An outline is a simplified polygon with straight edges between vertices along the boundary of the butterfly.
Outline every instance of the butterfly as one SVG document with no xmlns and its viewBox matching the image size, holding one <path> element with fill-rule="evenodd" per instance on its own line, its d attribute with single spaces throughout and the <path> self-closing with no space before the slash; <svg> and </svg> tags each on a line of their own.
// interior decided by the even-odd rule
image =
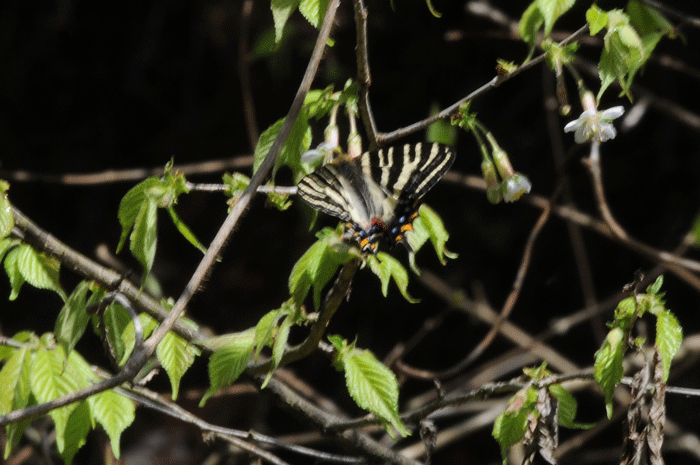
<svg viewBox="0 0 700 465">
<path fill-rule="evenodd" d="M 419 201 L 449 169 L 455 158 L 453 150 L 447 146 L 436 143 L 429 144 L 417 143 L 365 153 L 354 159 L 344 156 L 340 156 L 301 179 L 297 191 L 303 201 L 315 209 L 345 221 L 344 240 L 355 240 L 362 252 L 376 254 L 380 241 L 387 241 L 391 244 L 402 243 L 410 250 L 404 234 L 413 230 L 413 222 L 418 215 Z"/>
</svg>

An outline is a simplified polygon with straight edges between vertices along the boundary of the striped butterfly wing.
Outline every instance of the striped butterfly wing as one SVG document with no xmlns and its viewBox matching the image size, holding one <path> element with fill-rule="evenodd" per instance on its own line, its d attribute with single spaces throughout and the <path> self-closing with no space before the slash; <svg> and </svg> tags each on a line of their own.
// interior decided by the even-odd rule
<svg viewBox="0 0 700 465">
<path fill-rule="evenodd" d="M 382 237 L 387 237 L 394 243 L 404 241 L 404 232 L 412 229 L 412 221 L 417 215 L 417 202 L 445 173 L 454 162 L 454 153 L 449 147 L 439 144 L 422 144 L 418 143 L 364 153 L 356 159 L 341 158 L 321 167 L 301 180 L 298 185 L 298 192 L 301 198 L 312 207 L 346 222 L 346 238 L 354 238 L 364 252 L 377 253 L 376 245 Z"/>
<path fill-rule="evenodd" d="M 342 158 L 319 168 L 301 180 L 298 185 L 298 192 L 302 199 L 313 208 L 340 219 L 343 221 L 356 223 L 366 228 L 376 213 L 375 203 L 377 194 L 386 197 L 374 184 L 371 179 L 367 179 L 354 161 Z"/>
<path fill-rule="evenodd" d="M 438 143 L 426 144 L 418 143 L 416 144 L 407 144 L 402 147 L 392 147 L 374 152 L 366 152 L 360 158 L 360 163 L 364 174 L 380 185 L 385 192 L 400 204 L 408 204 L 421 198 L 431 189 L 448 170 L 454 161 L 455 155 L 450 147 Z"/>
</svg>

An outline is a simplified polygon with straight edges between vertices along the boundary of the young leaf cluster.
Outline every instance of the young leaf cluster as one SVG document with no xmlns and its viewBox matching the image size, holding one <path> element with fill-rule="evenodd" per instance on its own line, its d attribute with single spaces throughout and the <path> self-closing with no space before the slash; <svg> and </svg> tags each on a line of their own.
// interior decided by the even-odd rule
<svg viewBox="0 0 700 465">
<path fill-rule="evenodd" d="M 118 216 L 122 231 L 119 243 L 117 247 L 117 253 L 121 250 L 128 237 L 131 251 L 144 268 L 144 277 L 149 274 L 155 258 L 157 239 L 157 208 L 165 208 L 178 231 L 194 246 L 204 254 L 207 250 L 199 241 L 187 225 L 181 221 L 174 208 L 180 195 L 189 192 L 184 176 L 180 173 L 172 173 L 172 160 L 166 166 L 164 175 L 160 178 L 150 177 L 130 189 L 121 200 L 118 211 Z"/>
<path fill-rule="evenodd" d="M 682 329 L 674 314 L 666 307 L 663 298 L 664 294 L 660 291 L 664 278 L 660 276 L 654 283 L 648 287 L 646 293 L 634 295 L 623 300 L 618 304 L 615 313 L 615 318 L 609 325 L 610 329 L 602 346 L 595 354 L 595 378 L 604 393 L 607 416 L 610 418 L 612 414 L 612 401 L 615 387 L 622 379 L 624 373 L 623 362 L 627 350 L 633 346 L 637 346 L 644 341 L 631 342 L 631 334 L 635 321 L 648 313 L 656 317 L 656 334 L 655 345 L 660 354 L 663 368 L 663 383 L 667 381 L 670 371 L 671 362 L 680 347 L 682 340 Z"/>
<path fill-rule="evenodd" d="M 46 403 L 92 384 L 97 379 L 88 363 L 75 351 L 67 353 L 62 344 L 57 344 L 52 334 L 48 333 L 40 337 L 28 332 L 17 333 L 13 339 L 20 347 L 3 346 L 0 352 L 0 361 L 6 362 L 0 371 L 0 415 L 34 405 Z M 87 434 L 99 424 L 108 433 L 115 456 L 119 457 L 119 443 L 121 434 L 134 420 L 135 407 L 132 401 L 111 390 L 99 393 L 85 400 L 52 410 L 49 414 L 55 425 L 57 448 L 65 463 L 70 464 L 78 450 L 85 444 Z M 30 420 L 7 425 L 7 441 L 4 453 L 5 460 L 17 444 Z"/>
<path fill-rule="evenodd" d="M 557 407 L 550 414 L 554 416 L 553 423 L 572 429 L 590 428 L 592 425 L 581 423 L 575 421 L 578 405 L 576 400 L 570 392 L 560 384 L 550 384 L 545 387 L 537 387 L 534 382 L 539 382 L 550 376 L 551 372 L 546 369 L 546 363 L 536 368 L 527 368 L 523 371 L 533 382 L 522 388 L 509 400 L 508 407 L 495 421 L 492 434 L 499 444 L 504 465 L 507 461 L 507 455 L 509 448 L 525 439 L 527 431 L 538 431 L 537 425 L 542 421 L 543 411 L 541 407 L 544 400 L 556 403 Z"/>
<path fill-rule="evenodd" d="M 601 84 L 597 97 L 599 101 L 604 92 L 613 82 L 617 81 L 625 95 L 631 100 L 630 87 L 635 75 L 645 64 L 658 42 L 663 36 L 674 37 L 675 33 L 673 26 L 655 9 L 639 1 L 633 0 L 628 3 L 625 11 L 618 9 L 605 11 L 595 4 L 586 11 L 586 19 L 592 37 L 604 30 L 603 47 L 598 67 Z M 556 21 L 575 4 L 575 0 L 534 0 L 521 17 L 518 30 L 521 38 L 530 45 L 529 59 L 534 52 L 540 32 L 545 36 L 541 46 L 548 54 L 548 60 L 552 63 L 564 57 L 563 63 L 571 62 L 577 46 L 571 43 L 565 47 L 554 46 L 548 38 Z"/>
</svg>

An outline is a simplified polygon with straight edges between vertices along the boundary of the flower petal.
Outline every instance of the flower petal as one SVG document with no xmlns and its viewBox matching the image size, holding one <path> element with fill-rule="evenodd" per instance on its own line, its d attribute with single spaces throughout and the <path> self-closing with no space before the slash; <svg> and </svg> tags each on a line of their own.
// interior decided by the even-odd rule
<svg viewBox="0 0 700 465">
<path fill-rule="evenodd" d="M 623 115 L 625 111 L 623 106 L 616 106 L 605 110 L 600 113 L 600 119 L 604 121 L 610 121 L 614 119 L 618 118 Z"/>
</svg>

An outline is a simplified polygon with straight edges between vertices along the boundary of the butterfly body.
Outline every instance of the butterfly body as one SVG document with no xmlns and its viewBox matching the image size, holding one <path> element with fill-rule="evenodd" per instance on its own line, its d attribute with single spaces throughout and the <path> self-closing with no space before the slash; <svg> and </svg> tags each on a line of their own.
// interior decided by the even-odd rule
<svg viewBox="0 0 700 465">
<path fill-rule="evenodd" d="M 298 185 L 298 192 L 301 198 L 312 207 L 340 219 L 345 222 L 344 239 L 355 240 L 363 253 L 377 253 L 380 241 L 387 240 L 393 244 L 401 242 L 405 244 L 405 233 L 413 229 L 412 222 L 418 216 L 419 200 L 446 172 L 454 160 L 454 153 L 449 147 L 439 144 L 423 144 L 419 143 L 384 149 L 374 152 L 366 152 L 354 159 L 340 157 L 303 178 Z"/>
</svg>

